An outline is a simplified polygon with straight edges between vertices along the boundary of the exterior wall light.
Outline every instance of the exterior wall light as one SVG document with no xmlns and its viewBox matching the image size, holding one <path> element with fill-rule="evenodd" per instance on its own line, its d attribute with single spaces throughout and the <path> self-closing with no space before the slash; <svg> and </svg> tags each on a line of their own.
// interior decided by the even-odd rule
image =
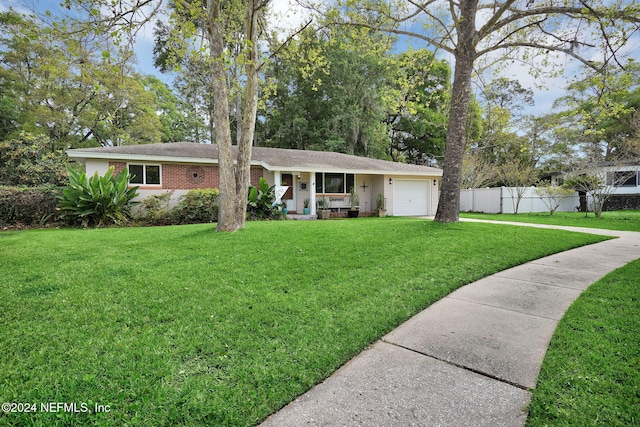
<svg viewBox="0 0 640 427">
<path fill-rule="evenodd" d="M 391 178 L 389 178 L 389 184 L 392 185 L 393 183 L 393 179 Z"/>
</svg>

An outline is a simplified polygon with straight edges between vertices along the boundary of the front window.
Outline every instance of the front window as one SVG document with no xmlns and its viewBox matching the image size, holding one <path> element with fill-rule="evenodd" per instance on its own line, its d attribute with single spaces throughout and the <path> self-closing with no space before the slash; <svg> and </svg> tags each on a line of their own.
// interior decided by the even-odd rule
<svg viewBox="0 0 640 427">
<path fill-rule="evenodd" d="M 335 173 L 316 173 L 316 187 L 318 193 L 333 194 L 347 194 L 355 184 L 355 174 Z"/>
<path fill-rule="evenodd" d="M 325 173 L 325 193 L 344 193 L 344 174 L 330 173 Z"/>
<path fill-rule="evenodd" d="M 622 186 L 624 187 L 629 186 L 638 186 L 638 173 L 635 171 L 618 171 L 616 172 L 611 172 L 607 173 L 607 185 L 612 185 L 617 187 Z"/>
<path fill-rule="evenodd" d="M 324 193 L 324 186 L 323 182 L 324 182 L 323 178 L 324 174 L 322 173 L 316 173 L 316 189 L 317 193 Z"/>
<path fill-rule="evenodd" d="M 150 185 L 161 185 L 161 180 L 160 165 L 132 164 L 128 165 L 129 172 L 131 176 L 130 182 L 131 184 Z"/>
</svg>

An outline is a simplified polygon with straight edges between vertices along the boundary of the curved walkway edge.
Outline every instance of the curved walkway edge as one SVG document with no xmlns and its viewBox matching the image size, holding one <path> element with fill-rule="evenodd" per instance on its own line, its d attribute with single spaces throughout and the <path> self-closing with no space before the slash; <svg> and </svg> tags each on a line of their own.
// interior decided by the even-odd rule
<svg viewBox="0 0 640 427">
<path fill-rule="evenodd" d="M 261 426 L 523 426 L 527 416 L 526 408 L 548 345 L 558 322 L 572 302 L 590 285 L 608 273 L 640 257 L 640 233 L 619 231 L 533 224 L 498 222 L 502 224 L 551 228 L 613 236 L 618 238 L 549 256 L 497 273 L 461 288 L 426 309 L 387 335 L 342 367 L 326 380 L 267 419 Z"/>
</svg>

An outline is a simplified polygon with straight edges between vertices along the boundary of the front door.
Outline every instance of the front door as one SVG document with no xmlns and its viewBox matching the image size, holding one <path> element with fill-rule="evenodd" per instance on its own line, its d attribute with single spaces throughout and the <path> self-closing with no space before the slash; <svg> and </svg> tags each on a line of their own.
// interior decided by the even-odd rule
<svg viewBox="0 0 640 427">
<path fill-rule="evenodd" d="M 288 188 L 282 198 L 283 201 L 286 201 L 288 210 L 293 213 L 296 210 L 294 201 L 293 200 L 293 174 L 282 174 L 281 178 L 282 184 L 288 186 Z"/>
</svg>

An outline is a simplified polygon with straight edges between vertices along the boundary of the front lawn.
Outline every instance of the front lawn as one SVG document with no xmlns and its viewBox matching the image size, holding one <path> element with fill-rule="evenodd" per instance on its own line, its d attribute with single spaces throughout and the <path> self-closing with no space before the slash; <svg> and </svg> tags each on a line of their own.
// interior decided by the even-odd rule
<svg viewBox="0 0 640 427">
<path fill-rule="evenodd" d="M 603 239 L 597 236 L 551 230 L 467 223 L 446 225 L 416 219 L 370 218 L 360 220 L 253 222 L 237 234 L 215 233 L 212 225 L 82 230 L 40 230 L 0 233 L 0 401 L 35 404 L 36 413 L 0 413 L 0 425 L 32 425 L 41 426 L 91 424 L 112 426 L 187 425 L 254 425 L 314 385 L 384 334 L 456 288 L 490 274 L 539 257 Z M 50 402 L 67 403 L 68 407 L 52 405 L 58 412 L 42 412 Z"/>
<path fill-rule="evenodd" d="M 613 272 L 589 287 L 573 304 L 561 320 L 548 348 L 531 402 L 527 426 L 640 426 L 640 259 Z"/>
<path fill-rule="evenodd" d="M 551 217 L 548 213 L 495 214 L 469 213 L 461 213 L 460 218 L 471 218 L 504 221 L 521 222 L 580 227 L 608 229 L 613 230 L 640 231 L 640 211 L 613 211 L 609 212 L 603 212 L 601 218 L 596 218 L 593 213 L 589 213 L 587 218 L 584 213 L 576 212 L 556 212 Z"/>
</svg>

